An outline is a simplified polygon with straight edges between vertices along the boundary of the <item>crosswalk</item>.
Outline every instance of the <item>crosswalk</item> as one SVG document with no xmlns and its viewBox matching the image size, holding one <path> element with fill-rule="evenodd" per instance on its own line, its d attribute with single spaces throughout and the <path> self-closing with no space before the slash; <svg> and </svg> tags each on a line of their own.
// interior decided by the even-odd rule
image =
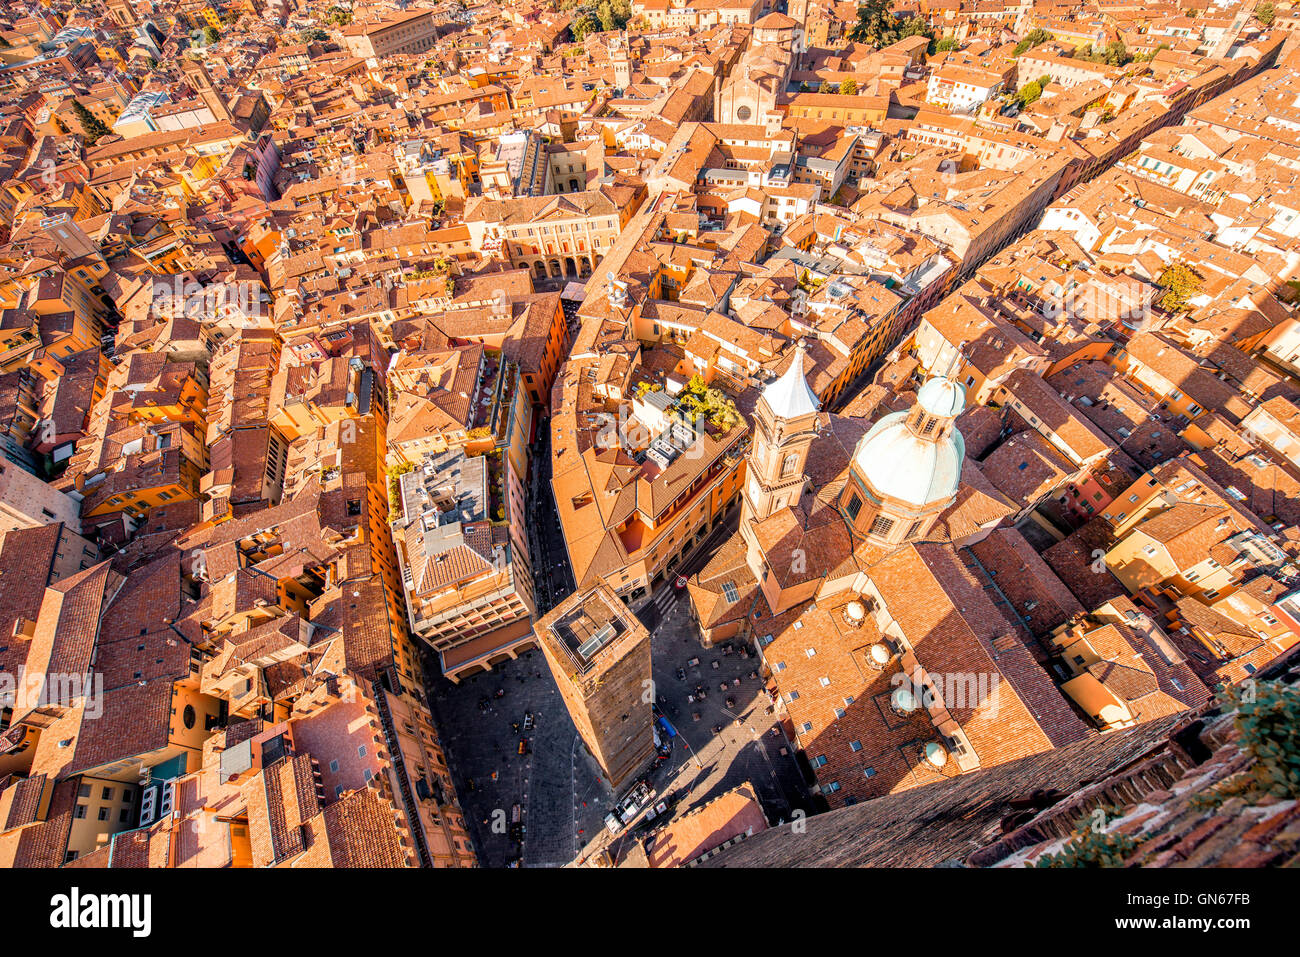
<svg viewBox="0 0 1300 957">
<path fill-rule="evenodd" d="M 678 596 L 681 590 L 677 589 L 671 581 L 661 587 L 659 592 L 654 595 L 652 602 L 656 610 L 661 617 L 666 614 L 675 603 Z"/>
</svg>

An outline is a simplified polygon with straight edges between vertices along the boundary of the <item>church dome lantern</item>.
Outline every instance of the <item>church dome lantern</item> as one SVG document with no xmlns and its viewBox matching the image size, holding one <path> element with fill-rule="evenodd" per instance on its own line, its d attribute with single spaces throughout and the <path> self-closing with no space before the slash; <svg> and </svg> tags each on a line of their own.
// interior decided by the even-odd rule
<svg viewBox="0 0 1300 957">
<path fill-rule="evenodd" d="M 965 408 L 965 390 L 957 383 L 945 376 L 936 376 L 925 383 L 917 394 L 917 406 L 930 415 L 940 418 L 955 418 L 961 415 Z"/>
</svg>

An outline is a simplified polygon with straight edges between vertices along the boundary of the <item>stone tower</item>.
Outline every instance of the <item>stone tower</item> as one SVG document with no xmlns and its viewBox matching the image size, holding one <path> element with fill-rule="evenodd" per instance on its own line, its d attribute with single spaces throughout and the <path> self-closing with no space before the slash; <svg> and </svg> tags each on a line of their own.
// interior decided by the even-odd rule
<svg viewBox="0 0 1300 957">
<path fill-rule="evenodd" d="M 535 631 L 561 696 L 585 745 L 617 790 L 649 765 L 654 759 L 652 696 L 646 692 L 653 687 L 650 634 L 603 578 L 592 588 L 574 593 L 536 622 Z"/>
</svg>

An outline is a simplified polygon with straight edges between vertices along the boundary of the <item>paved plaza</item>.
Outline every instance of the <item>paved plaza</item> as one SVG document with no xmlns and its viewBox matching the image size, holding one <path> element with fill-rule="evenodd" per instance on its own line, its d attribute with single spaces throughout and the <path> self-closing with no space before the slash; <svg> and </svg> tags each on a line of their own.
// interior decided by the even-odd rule
<svg viewBox="0 0 1300 957">
<path fill-rule="evenodd" d="M 618 798 L 579 739 L 540 651 L 531 651 L 489 673 L 471 677 L 458 686 L 438 677 L 430 685 L 459 794 L 483 866 L 560 867 L 612 841 L 623 842 L 644 834 L 647 826 L 640 822 L 614 840 L 603 828 L 603 819 Z M 702 648 L 683 593 L 675 594 L 651 640 L 655 689 L 662 711 L 678 733 L 671 756 L 646 770 L 658 797 L 675 797 L 674 815 L 690 810 L 745 782 L 753 783 L 771 823 L 788 818 L 796 807 L 809 812 L 812 804 L 790 748 L 769 713 L 755 655 L 742 656 L 740 641 L 729 655 L 723 647 Z M 510 833 L 514 806 L 518 805 L 524 834 Z M 522 731 L 526 712 L 534 714 L 533 732 Z M 528 753 L 519 755 L 519 742 L 527 737 Z M 690 702 L 698 687 L 705 697 Z"/>
</svg>

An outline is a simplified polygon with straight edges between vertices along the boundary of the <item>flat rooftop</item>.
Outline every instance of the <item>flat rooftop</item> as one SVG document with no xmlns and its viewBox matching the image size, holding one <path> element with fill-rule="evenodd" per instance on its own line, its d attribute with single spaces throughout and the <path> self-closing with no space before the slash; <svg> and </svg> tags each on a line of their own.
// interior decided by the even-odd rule
<svg viewBox="0 0 1300 957">
<path fill-rule="evenodd" d="M 489 500 L 488 477 L 488 464 L 484 456 L 467 456 L 459 449 L 427 456 L 422 464 L 399 478 L 403 513 L 406 522 L 422 521 L 427 531 L 440 527 L 486 520 Z"/>
<path fill-rule="evenodd" d="M 551 623 L 550 630 L 563 644 L 575 662 L 583 671 L 587 670 L 600 650 L 608 646 L 629 630 L 627 609 L 616 600 L 611 604 L 608 598 L 597 590 L 568 612 Z"/>
</svg>

